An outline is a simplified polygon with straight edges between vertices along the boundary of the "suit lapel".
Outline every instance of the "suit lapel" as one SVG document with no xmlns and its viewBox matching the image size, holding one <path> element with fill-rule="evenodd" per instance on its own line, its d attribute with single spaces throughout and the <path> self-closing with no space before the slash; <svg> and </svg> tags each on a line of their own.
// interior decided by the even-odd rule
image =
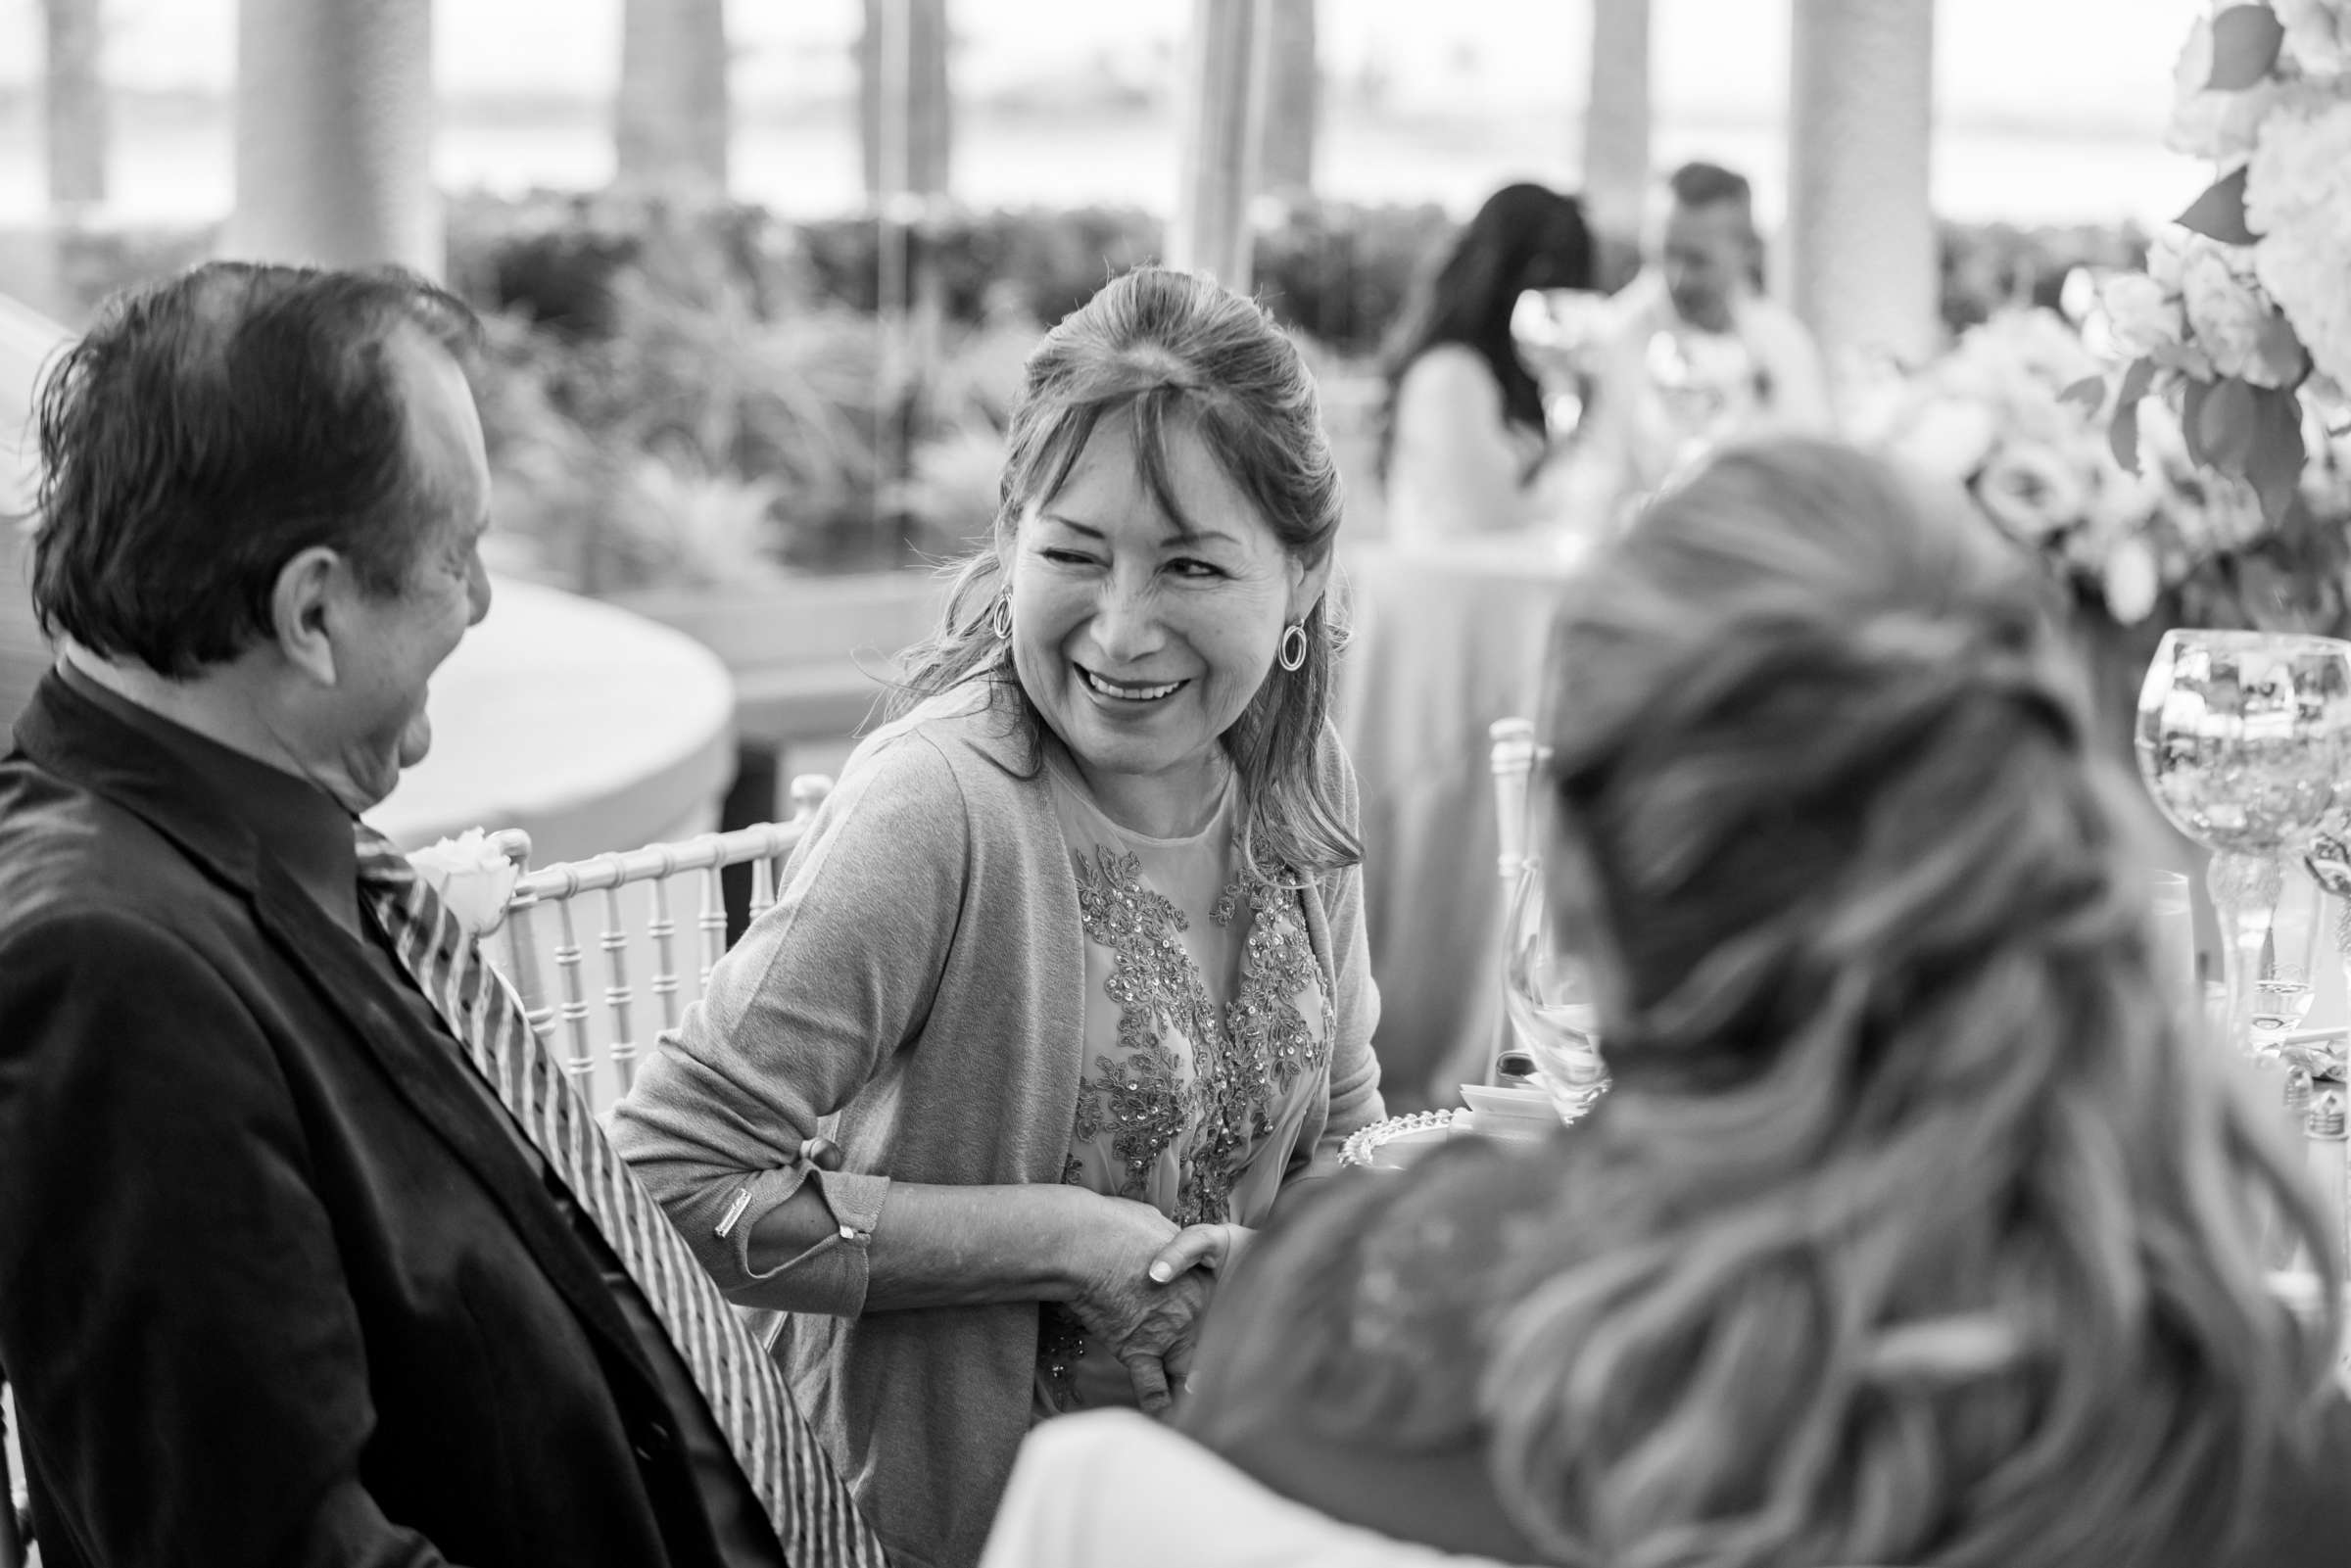
<svg viewBox="0 0 2351 1568">
<path fill-rule="evenodd" d="M 306 894 L 263 853 L 255 898 L 256 919 L 264 934 L 287 950 L 401 1095 L 497 1203 L 535 1260 L 584 1322 L 623 1354 L 650 1384 L 654 1376 L 586 1244 L 574 1234 L 488 1095 L 458 1075 L 472 1072 L 455 1042 L 418 1024 L 413 1007 L 357 943 L 319 917 Z"/>
<path fill-rule="evenodd" d="M 53 675 L 44 682 L 17 728 L 19 746 L 37 763 L 143 818 L 210 876 L 247 899 L 261 933 L 287 955 L 408 1106 L 492 1197 L 532 1258 L 586 1326 L 653 1389 L 659 1385 L 586 1243 L 573 1233 L 490 1099 L 456 1074 L 472 1072 L 454 1041 L 421 1027 L 408 1004 L 357 940 L 334 925 L 255 835 L 176 772 L 168 753 L 142 735 L 72 692 Z"/>
</svg>

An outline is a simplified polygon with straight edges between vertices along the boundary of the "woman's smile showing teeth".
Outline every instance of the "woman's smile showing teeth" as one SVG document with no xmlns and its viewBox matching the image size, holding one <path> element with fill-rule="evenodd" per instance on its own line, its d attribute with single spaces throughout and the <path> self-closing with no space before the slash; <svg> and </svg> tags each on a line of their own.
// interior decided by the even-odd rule
<svg viewBox="0 0 2351 1568">
<path fill-rule="evenodd" d="M 1138 703 L 1156 701 L 1172 695 L 1189 682 L 1184 680 L 1165 683 L 1147 683 L 1119 681 L 1099 674 L 1081 665 L 1076 665 L 1088 688 L 1097 694 L 1115 700 Z"/>
</svg>

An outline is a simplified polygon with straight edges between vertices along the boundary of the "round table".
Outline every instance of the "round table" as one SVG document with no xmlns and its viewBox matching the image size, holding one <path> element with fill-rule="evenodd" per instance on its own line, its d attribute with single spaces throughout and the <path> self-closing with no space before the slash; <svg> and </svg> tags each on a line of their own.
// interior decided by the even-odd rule
<svg viewBox="0 0 2351 1568">
<path fill-rule="evenodd" d="M 535 863 L 546 864 L 710 829 L 734 767 L 732 681 L 720 660 L 697 641 L 630 612 L 548 588 L 500 580 L 491 611 L 434 677 L 429 707 L 435 728 L 432 751 L 368 817 L 380 830 L 409 849 L 471 827 L 525 829 L 532 836 Z"/>
</svg>

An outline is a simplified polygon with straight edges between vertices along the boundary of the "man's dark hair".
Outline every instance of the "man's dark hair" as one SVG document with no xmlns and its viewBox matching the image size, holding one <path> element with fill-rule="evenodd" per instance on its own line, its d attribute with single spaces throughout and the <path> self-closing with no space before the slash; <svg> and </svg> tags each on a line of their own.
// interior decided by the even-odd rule
<svg viewBox="0 0 2351 1568">
<path fill-rule="evenodd" d="M 31 586 L 40 626 L 107 657 L 130 657 L 167 676 L 185 679 L 272 634 L 271 594 L 282 566 L 303 549 L 324 545 L 345 555 L 367 592 L 391 596 L 405 589 L 433 511 L 411 459 L 406 410 L 385 346 L 406 325 L 462 359 L 477 346 L 480 324 L 465 304 L 400 268 L 361 272 L 215 261 L 109 300 L 94 326 L 46 372 L 36 403 L 41 468 Z"/>
<path fill-rule="evenodd" d="M 1686 209 L 1699 209 L 1722 203 L 1736 203 L 1744 210 L 1751 212 L 1752 203 L 1751 182 L 1744 176 L 1720 166 L 1703 162 L 1692 162 L 1679 166 L 1668 178 L 1667 183 L 1676 202 Z"/>
</svg>

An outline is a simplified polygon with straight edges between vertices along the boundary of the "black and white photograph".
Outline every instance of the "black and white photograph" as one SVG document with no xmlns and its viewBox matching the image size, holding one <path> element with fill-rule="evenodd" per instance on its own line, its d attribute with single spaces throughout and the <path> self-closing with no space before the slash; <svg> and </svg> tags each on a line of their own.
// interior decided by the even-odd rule
<svg viewBox="0 0 2351 1568">
<path fill-rule="evenodd" d="M 0 0 L 0 1568 L 2346 1568 L 2351 1538 L 2351 0 Z"/>
</svg>

